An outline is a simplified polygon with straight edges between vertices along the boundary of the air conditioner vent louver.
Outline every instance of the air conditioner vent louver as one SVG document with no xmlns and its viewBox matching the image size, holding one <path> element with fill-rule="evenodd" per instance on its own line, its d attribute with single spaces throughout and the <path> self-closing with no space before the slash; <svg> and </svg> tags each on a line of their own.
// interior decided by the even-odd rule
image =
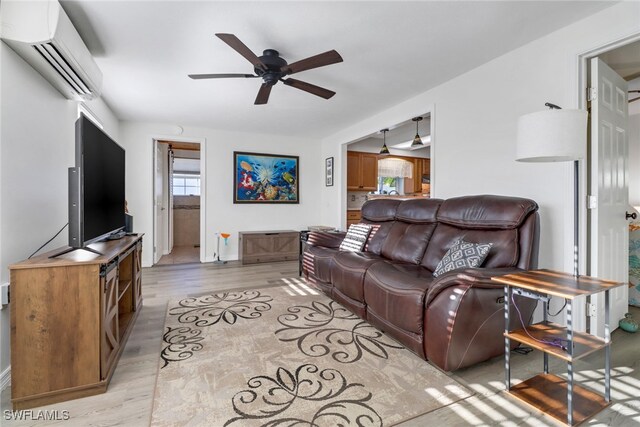
<svg viewBox="0 0 640 427">
<path fill-rule="evenodd" d="M 84 101 L 100 96 L 102 81 L 102 74 L 79 34 L 57 0 L 48 0 L 44 1 L 16 1 L 2 2 L 2 16 L 0 22 L 0 37 L 17 53 L 68 99 Z"/>
<path fill-rule="evenodd" d="M 44 43 L 46 44 L 33 45 L 33 47 L 56 71 L 78 94 L 85 95 L 90 95 L 91 92 L 80 76 L 73 70 L 69 63 L 60 53 L 52 43 Z"/>
</svg>

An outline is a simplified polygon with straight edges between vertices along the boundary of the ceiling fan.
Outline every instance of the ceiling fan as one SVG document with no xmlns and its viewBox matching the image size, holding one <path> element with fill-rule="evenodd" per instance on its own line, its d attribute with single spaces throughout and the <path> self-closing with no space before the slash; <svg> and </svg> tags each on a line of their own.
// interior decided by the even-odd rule
<svg viewBox="0 0 640 427">
<path fill-rule="evenodd" d="M 218 33 L 215 35 L 253 64 L 255 74 L 193 74 L 187 75 L 193 79 L 234 78 L 262 78 L 263 82 L 258 92 L 254 105 L 267 104 L 272 87 L 279 81 L 287 85 L 307 92 L 326 99 L 332 98 L 335 92 L 306 82 L 291 78 L 284 78 L 285 76 L 307 70 L 344 61 L 335 49 L 289 64 L 280 56 L 278 51 L 271 49 L 264 50 L 262 56 L 258 57 L 241 41 L 234 34 Z"/>
</svg>

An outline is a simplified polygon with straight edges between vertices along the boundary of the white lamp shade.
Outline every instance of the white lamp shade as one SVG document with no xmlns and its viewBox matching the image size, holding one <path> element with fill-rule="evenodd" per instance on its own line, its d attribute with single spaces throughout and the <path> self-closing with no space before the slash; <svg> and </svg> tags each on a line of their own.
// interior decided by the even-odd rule
<svg viewBox="0 0 640 427">
<path fill-rule="evenodd" d="M 550 109 L 521 116 L 518 121 L 517 149 L 516 160 L 526 162 L 557 162 L 578 160 L 584 158 L 586 147 L 588 112 L 583 110 Z"/>
</svg>

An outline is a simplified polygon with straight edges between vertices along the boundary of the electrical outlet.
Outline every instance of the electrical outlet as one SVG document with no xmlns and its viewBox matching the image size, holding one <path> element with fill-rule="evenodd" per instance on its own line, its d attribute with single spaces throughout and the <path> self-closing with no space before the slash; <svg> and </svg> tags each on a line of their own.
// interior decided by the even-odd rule
<svg viewBox="0 0 640 427">
<path fill-rule="evenodd" d="M 2 309 L 4 306 L 9 304 L 10 300 L 10 283 L 7 282 L 0 285 L 0 304 L 2 305 Z"/>
</svg>

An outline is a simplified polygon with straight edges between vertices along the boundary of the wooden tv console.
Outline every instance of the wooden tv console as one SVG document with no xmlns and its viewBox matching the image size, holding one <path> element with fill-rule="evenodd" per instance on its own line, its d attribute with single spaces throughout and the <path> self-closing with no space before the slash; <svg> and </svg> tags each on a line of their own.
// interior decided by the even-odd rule
<svg viewBox="0 0 640 427">
<path fill-rule="evenodd" d="M 142 307 L 141 274 L 142 234 L 111 241 L 96 243 L 89 246 L 103 255 L 97 255 L 81 249 L 55 258 L 48 257 L 60 252 L 63 248 L 11 265 L 11 371 L 12 403 L 15 410 L 30 408 L 105 392 L 134 323 Z"/>
</svg>

